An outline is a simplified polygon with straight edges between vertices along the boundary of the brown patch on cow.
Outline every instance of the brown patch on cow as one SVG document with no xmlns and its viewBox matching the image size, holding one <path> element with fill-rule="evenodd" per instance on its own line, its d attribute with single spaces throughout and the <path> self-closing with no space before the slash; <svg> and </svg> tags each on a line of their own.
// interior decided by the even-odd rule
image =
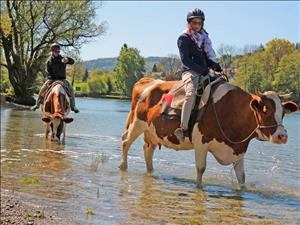
<svg viewBox="0 0 300 225">
<path fill-rule="evenodd" d="M 233 142 L 237 142 L 241 141 L 249 135 L 256 128 L 257 124 L 254 114 L 255 111 L 259 124 L 265 126 L 277 124 L 274 115 L 276 109 L 274 101 L 262 95 L 260 96 L 251 95 L 238 88 L 237 89 L 229 91 L 226 95 L 215 104 L 218 117 L 222 128 L 227 137 Z M 203 143 L 207 143 L 215 139 L 219 142 L 223 142 L 234 150 L 234 154 L 238 155 L 246 152 L 249 143 L 251 139 L 257 136 L 256 132 L 247 140 L 242 143 L 232 143 L 226 139 L 222 133 L 216 120 L 215 114 L 210 100 L 210 102 L 207 107 L 202 123 L 198 125 L 200 131 L 203 135 L 202 140 Z M 266 128 L 260 129 L 261 133 L 269 137 L 276 131 L 277 127 L 273 127 L 271 128 Z M 258 105 L 254 107 L 258 109 L 251 109 L 251 102 L 254 100 L 258 101 Z"/>
<path fill-rule="evenodd" d="M 233 141 L 239 141 L 247 136 L 255 129 L 256 125 L 255 118 L 252 110 L 250 109 L 249 104 L 252 98 L 251 95 L 238 88 L 230 91 L 215 104 L 216 111 L 222 128 L 227 137 L 228 137 Z M 210 100 L 205 112 L 203 116 L 202 123 L 197 125 L 203 136 L 202 139 L 202 143 L 208 143 L 215 139 L 219 142 L 223 142 L 227 145 L 231 147 L 236 155 L 246 152 L 249 143 L 251 138 L 244 142 L 240 144 L 233 144 L 226 140 L 220 131 L 219 126 L 216 119 L 211 100 Z M 247 124 L 247 126 L 241 126 L 241 124 Z M 243 112 L 243 116 L 241 118 L 241 112 Z M 235 106 L 230 108 L 230 105 Z"/>
<path fill-rule="evenodd" d="M 127 130 L 129 126 L 133 121 L 135 116 L 135 111 L 136 105 L 140 98 L 144 90 L 148 87 L 152 85 L 155 81 L 155 80 L 151 78 L 146 77 L 141 79 L 136 83 L 134 85 L 132 91 L 132 92 L 131 110 L 127 118 L 126 124 L 125 126 Z"/>
<path fill-rule="evenodd" d="M 277 124 L 277 122 L 274 116 L 276 110 L 276 106 L 274 101 L 271 99 L 263 95 L 260 95 L 261 100 L 259 110 L 256 115 L 257 115 L 258 121 L 260 125 L 267 126 Z M 265 128 L 261 129 L 261 132 L 265 135 L 269 137 L 273 134 L 274 134 L 277 128 L 278 127 L 274 127 L 270 128 Z"/>
<path fill-rule="evenodd" d="M 168 82 L 159 83 L 152 88 L 147 95 L 147 97 L 140 102 L 137 109 L 137 117 L 141 120 L 147 122 L 149 126 L 152 122 L 155 127 L 157 136 L 163 139 L 165 136 L 171 142 L 175 144 L 180 144 L 174 134 L 175 129 L 179 127 L 180 123 L 179 121 L 167 120 L 163 120 L 160 112 L 161 108 L 161 104 L 160 102 L 162 98 L 163 94 L 168 93 L 171 88 L 177 81 L 170 81 Z"/>
<path fill-rule="evenodd" d="M 45 112 L 47 112 L 51 114 L 59 114 L 63 116 L 67 110 L 69 106 L 69 104 L 66 99 L 66 97 L 63 93 L 59 93 L 59 95 L 56 95 L 56 93 L 50 93 L 50 96 L 46 99 L 49 99 L 45 102 L 45 106 L 44 108 Z"/>
</svg>

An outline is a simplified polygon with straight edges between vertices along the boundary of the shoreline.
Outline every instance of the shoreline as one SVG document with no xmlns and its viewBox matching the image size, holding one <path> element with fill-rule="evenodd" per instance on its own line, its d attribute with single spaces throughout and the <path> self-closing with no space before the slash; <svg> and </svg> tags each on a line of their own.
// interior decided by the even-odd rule
<svg viewBox="0 0 300 225">
<path fill-rule="evenodd" d="M 33 198 L 29 198 L 25 196 L 21 193 L 13 192 L 13 191 L 1 188 L 1 225 L 9 225 L 13 224 L 28 225 L 32 224 L 49 225 L 62 225 L 73 224 L 71 219 L 59 214 L 58 212 L 47 208 L 47 204 L 43 204 L 41 205 L 33 200 Z"/>
</svg>

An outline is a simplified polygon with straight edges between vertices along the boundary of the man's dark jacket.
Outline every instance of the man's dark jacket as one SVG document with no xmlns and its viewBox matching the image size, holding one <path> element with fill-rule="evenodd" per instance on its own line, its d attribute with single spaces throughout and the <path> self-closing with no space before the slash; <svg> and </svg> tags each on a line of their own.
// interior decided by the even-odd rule
<svg viewBox="0 0 300 225">
<path fill-rule="evenodd" d="M 51 80 L 62 80 L 66 79 L 66 64 L 62 62 L 63 58 L 60 54 L 56 57 L 52 55 L 48 58 L 48 59 L 46 63 L 46 68 L 47 78 Z M 74 64 L 74 60 L 72 58 L 68 57 L 65 57 L 68 59 L 68 63 L 66 63 L 71 65 Z"/>
</svg>

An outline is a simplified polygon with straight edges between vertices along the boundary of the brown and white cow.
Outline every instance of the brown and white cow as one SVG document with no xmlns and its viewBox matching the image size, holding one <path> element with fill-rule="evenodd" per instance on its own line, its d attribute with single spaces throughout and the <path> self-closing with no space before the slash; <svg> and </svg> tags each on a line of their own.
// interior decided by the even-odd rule
<svg viewBox="0 0 300 225">
<path fill-rule="evenodd" d="M 262 94 L 253 95 L 246 92 L 237 87 L 227 83 L 222 84 L 216 88 L 211 97 L 211 101 L 207 105 L 201 123 L 197 122 L 194 126 L 192 132 L 192 143 L 187 136 L 184 142 L 180 143 L 177 139 L 174 134 L 175 129 L 179 127 L 180 122 L 175 120 L 163 120 L 161 113 L 161 108 L 162 96 L 167 93 L 177 81 L 171 81 L 167 82 L 148 78 L 143 78 L 134 85 L 132 95 L 132 107 L 127 119 L 125 132 L 122 136 L 122 157 L 120 169 L 127 170 L 127 157 L 129 148 L 139 135 L 144 134 L 144 153 L 147 170 L 150 173 L 153 169 L 152 159 L 155 148 L 160 145 L 177 150 L 195 150 L 195 156 L 197 175 L 197 185 L 201 187 L 202 177 L 206 167 L 206 160 L 208 152 L 212 153 L 218 162 L 223 165 L 233 164 L 237 179 L 240 185 L 244 184 L 245 180 L 244 165 L 244 155 L 251 139 L 256 138 L 278 144 L 286 143 L 288 138 L 287 133 L 282 123 L 285 112 L 293 112 L 298 109 L 296 104 L 292 102 L 282 104 L 279 96 L 274 91 L 269 91 Z"/>
<path fill-rule="evenodd" d="M 65 139 L 66 123 L 71 123 L 74 119 L 67 117 L 70 112 L 70 99 L 61 83 L 57 83 L 53 87 L 48 94 L 42 107 L 42 111 L 43 115 L 42 119 L 45 123 L 45 137 L 48 138 L 50 132 L 51 140 L 60 143 L 64 143 Z"/>
</svg>

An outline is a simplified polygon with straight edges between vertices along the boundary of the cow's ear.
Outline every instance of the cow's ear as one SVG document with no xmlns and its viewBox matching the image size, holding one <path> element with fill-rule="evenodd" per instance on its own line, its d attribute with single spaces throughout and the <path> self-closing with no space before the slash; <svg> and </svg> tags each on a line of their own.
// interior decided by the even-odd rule
<svg viewBox="0 0 300 225">
<path fill-rule="evenodd" d="M 75 119 L 71 118 L 65 118 L 62 120 L 66 123 L 70 123 Z"/>
<path fill-rule="evenodd" d="M 47 117 L 43 117 L 42 120 L 43 122 L 48 123 L 51 121 L 51 118 Z"/>
<path fill-rule="evenodd" d="M 286 113 L 291 113 L 297 111 L 299 109 L 297 104 L 296 103 L 292 101 L 287 101 L 289 102 L 282 103 L 283 108 L 284 108 Z"/>
<path fill-rule="evenodd" d="M 251 109 L 258 112 L 259 111 L 263 108 L 262 107 L 260 99 L 256 98 L 255 98 L 251 100 L 250 105 Z"/>
</svg>

